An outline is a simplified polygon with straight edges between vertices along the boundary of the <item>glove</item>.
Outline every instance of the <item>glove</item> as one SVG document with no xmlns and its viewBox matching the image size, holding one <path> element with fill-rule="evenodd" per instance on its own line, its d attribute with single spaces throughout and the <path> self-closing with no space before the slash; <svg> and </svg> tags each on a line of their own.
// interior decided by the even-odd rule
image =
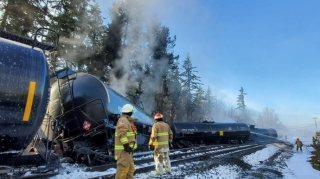
<svg viewBox="0 0 320 179">
<path fill-rule="evenodd" d="M 124 148 L 124 151 L 130 153 L 132 152 L 132 149 L 129 145 L 129 143 L 125 144 L 123 144 Z"/>
<path fill-rule="evenodd" d="M 154 150 L 154 145 L 149 145 L 149 150 Z"/>
</svg>

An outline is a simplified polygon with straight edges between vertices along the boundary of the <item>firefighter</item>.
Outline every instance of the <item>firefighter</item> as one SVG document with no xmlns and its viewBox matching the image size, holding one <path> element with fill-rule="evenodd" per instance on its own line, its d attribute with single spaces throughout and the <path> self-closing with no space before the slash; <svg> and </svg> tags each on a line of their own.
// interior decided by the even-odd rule
<svg viewBox="0 0 320 179">
<path fill-rule="evenodd" d="M 114 156 L 116 161 L 117 161 L 117 169 L 115 179 L 133 179 L 134 171 L 135 171 L 133 157 L 133 150 L 137 148 L 137 145 L 136 130 L 133 124 L 133 123 L 137 121 L 137 119 L 132 118 L 131 115 L 132 115 L 134 111 L 134 107 L 133 106 L 129 104 L 125 104 L 121 109 L 122 115 L 118 120 L 117 122 L 115 134 L 115 152 Z"/>
<path fill-rule="evenodd" d="M 316 145 L 317 139 L 314 137 L 312 137 L 312 141 L 314 146 Z"/>
<path fill-rule="evenodd" d="M 301 153 L 302 152 L 302 148 L 303 144 L 299 139 L 298 137 L 295 143 L 297 145 L 296 148 L 297 152 L 300 148 Z"/>
<path fill-rule="evenodd" d="M 171 130 L 169 125 L 163 121 L 163 115 L 160 113 L 156 113 L 154 117 L 156 123 L 153 125 L 149 143 L 149 148 L 150 150 L 154 150 L 154 157 L 155 165 L 156 175 L 162 175 L 164 171 L 163 172 L 163 167 L 164 167 L 167 174 L 170 174 L 171 170 L 171 165 L 169 157 L 169 144 L 170 146 L 173 139 L 173 134 Z"/>
</svg>

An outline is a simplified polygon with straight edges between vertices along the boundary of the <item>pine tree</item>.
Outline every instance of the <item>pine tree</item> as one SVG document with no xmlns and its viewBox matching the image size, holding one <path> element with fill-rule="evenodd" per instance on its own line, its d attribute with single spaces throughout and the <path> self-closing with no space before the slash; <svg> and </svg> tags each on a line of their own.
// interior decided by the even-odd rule
<svg viewBox="0 0 320 179">
<path fill-rule="evenodd" d="M 237 103 L 238 107 L 236 108 L 239 109 L 241 111 L 245 110 L 246 108 L 245 102 L 244 99 L 244 95 L 247 95 L 247 93 L 245 93 L 243 87 L 241 87 L 239 91 L 240 91 L 240 93 L 237 98 Z"/>
<path fill-rule="evenodd" d="M 252 119 L 248 109 L 246 109 L 245 101 L 244 99 L 244 95 L 247 95 L 247 93 L 245 93 L 243 87 L 241 87 L 239 91 L 240 91 L 240 93 L 237 98 L 237 105 L 238 105 L 237 109 L 239 110 L 237 120 L 237 122 L 252 123 L 253 120 Z"/>
<path fill-rule="evenodd" d="M 89 55 L 86 57 L 81 56 L 77 57 L 77 64 L 78 70 L 81 70 L 95 75 L 101 79 L 102 81 L 106 81 L 107 76 L 105 70 L 106 66 L 103 64 L 104 60 L 103 52 L 105 37 L 106 39 L 106 33 L 107 29 L 106 28 L 103 24 L 103 20 L 101 16 L 101 11 L 98 5 L 99 4 L 89 4 L 88 6 L 88 10 L 86 18 L 88 19 L 88 24 L 86 28 L 87 35 L 86 36 L 85 41 L 84 39 L 85 44 L 84 48 L 80 50 L 86 50 Z M 98 65 L 97 62 L 101 62 Z M 96 69 L 99 68 L 102 67 L 102 69 Z M 96 66 L 96 68 L 94 67 L 92 66 Z"/>
<path fill-rule="evenodd" d="M 262 127 L 263 128 L 272 128 L 270 127 L 276 128 L 281 126 L 280 123 L 279 119 L 274 109 L 271 109 L 267 107 L 265 108 L 264 108 L 261 114 L 259 114 L 257 121 L 258 126 Z"/>
<path fill-rule="evenodd" d="M 92 54 L 96 54 L 99 49 L 95 49 L 92 47 L 100 47 L 100 49 L 102 45 L 103 33 L 104 29 L 102 23 L 102 18 L 100 14 L 100 10 L 97 4 L 95 4 L 93 0 L 64 0 L 59 2 L 53 6 L 60 13 L 56 14 L 50 14 L 53 20 L 52 25 L 59 31 L 60 35 L 60 41 L 59 60 L 62 61 L 68 60 L 73 62 L 76 66 L 78 70 L 88 70 L 91 62 L 89 59 Z M 56 63 L 57 67 L 62 65 L 57 62 Z"/>
<path fill-rule="evenodd" d="M 174 62 L 176 60 L 178 60 L 178 56 L 174 56 L 173 52 L 173 48 L 175 45 L 176 37 L 175 35 L 172 39 L 170 36 L 170 32 L 168 27 L 158 25 L 153 28 L 155 32 L 154 31 L 155 37 L 155 44 L 153 48 L 153 53 L 152 57 L 153 61 L 153 66 L 152 64 L 151 69 L 153 72 L 154 70 L 153 75 L 154 77 L 156 73 L 159 73 L 159 69 L 160 69 L 160 73 L 162 74 L 161 79 L 161 84 L 160 89 L 157 93 L 156 98 L 157 105 L 155 110 L 158 111 L 164 112 L 165 100 L 168 95 L 169 92 L 168 85 L 169 82 L 167 77 L 169 74 L 170 69 L 176 68 Z M 162 67 L 159 68 L 161 65 Z"/>
<path fill-rule="evenodd" d="M 192 66 L 191 60 L 189 54 L 188 54 L 186 59 L 183 61 L 182 70 L 181 75 L 180 73 L 182 86 L 183 94 L 183 102 L 184 106 L 185 118 L 187 121 L 190 121 L 192 116 L 192 114 L 194 111 L 195 110 L 193 102 L 193 95 L 194 93 L 198 88 L 200 84 L 200 77 L 199 77 L 194 73 L 198 72 L 194 69 L 196 69 L 196 67 Z"/>
<path fill-rule="evenodd" d="M 193 102 L 192 101 L 194 110 L 192 114 L 191 112 L 191 120 L 194 121 L 200 121 L 200 120 L 205 118 L 204 112 L 205 106 L 205 92 L 201 86 L 202 85 L 199 85 L 194 95 Z"/>
<path fill-rule="evenodd" d="M 217 100 L 215 96 L 212 96 L 211 88 L 208 85 L 208 87 L 205 94 L 204 94 L 203 111 L 203 117 L 204 119 L 208 119 L 208 120 L 212 118 L 213 120 L 214 116 L 214 113 L 218 113 L 217 108 Z"/>
<path fill-rule="evenodd" d="M 26 37 L 31 37 L 33 33 L 35 33 L 36 29 L 44 25 L 42 20 L 41 22 L 40 19 L 44 16 L 44 12 L 45 12 L 42 4 L 40 0 L 3 0 L 0 5 L 0 9 L 2 16 L 1 15 L 0 29 L 19 35 Z"/>
<path fill-rule="evenodd" d="M 180 75 L 180 71 L 178 67 L 179 65 L 178 59 L 176 59 L 173 63 L 171 68 L 169 70 L 168 74 L 166 78 L 166 82 L 168 87 L 168 102 L 166 106 L 169 107 L 164 112 L 168 117 L 171 121 L 170 122 L 181 120 L 184 113 L 183 108 L 181 104 L 182 92 L 182 87 Z"/>
</svg>

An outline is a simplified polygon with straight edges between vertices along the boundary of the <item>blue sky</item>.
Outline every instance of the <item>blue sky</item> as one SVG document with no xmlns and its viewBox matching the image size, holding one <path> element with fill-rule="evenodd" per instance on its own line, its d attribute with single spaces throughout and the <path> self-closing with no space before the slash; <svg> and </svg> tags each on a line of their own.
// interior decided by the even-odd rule
<svg viewBox="0 0 320 179">
<path fill-rule="evenodd" d="M 225 102 L 227 106 L 236 107 L 236 98 L 242 86 L 246 92 L 245 101 L 248 108 L 260 112 L 266 107 L 274 109 L 283 123 L 289 127 L 303 127 L 315 124 L 314 117 L 318 117 L 320 131 L 320 43 L 320 0 L 280 0 L 187 0 L 138 0 L 145 5 L 148 16 L 155 14 L 160 19 L 161 23 L 169 28 L 172 36 L 177 35 L 176 47 L 174 49 L 176 55 L 180 55 L 180 61 L 184 60 L 189 52 L 193 64 L 197 69 L 205 88 L 209 85 L 217 97 Z M 109 18 L 108 11 L 113 1 L 98 0 L 104 17 Z M 311 129 L 315 130 L 314 125 Z"/>
</svg>

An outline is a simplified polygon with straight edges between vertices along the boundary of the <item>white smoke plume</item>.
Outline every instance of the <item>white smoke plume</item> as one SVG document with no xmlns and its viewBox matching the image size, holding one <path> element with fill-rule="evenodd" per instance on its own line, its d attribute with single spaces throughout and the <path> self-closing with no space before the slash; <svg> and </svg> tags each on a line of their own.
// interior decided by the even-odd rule
<svg viewBox="0 0 320 179">
<path fill-rule="evenodd" d="M 155 94 L 161 90 L 161 81 L 168 64 L 167 60 L 162 59 L 158 61 L 152 61 L 151 57 L 153 53 L 153 48 L 155 45 L 155 35 L 153 29 L 160 23 L 156 20 L 154 20 L 153 15 L 146 15 L 143 7 L 139 0 L 118 0 L 116 3 L 120 4 L 122 2 L 127 3 L 128 7 L 127 11 L 129 15 L 128 22 L 125 27 L 125 30 L 122 49 L 119 52 L 122 58 L 117 60 L 114 69 L 122 69 L 124 73 L 121 79 L 116 79 L 112 69 L 110 75 L 110 86 L 119 93 L 127 97 L 127 87 L 133 86 L 137 86 L 139 80 L 143 80 L 142 87 L 143 93 L 140 98 L 144 108 L 147 113 L 151 113 L 155 106 L 154 98 Z M 143 67 L 151 64 L 151 69 L 153 69 L 153 77 L 144 75 L 143 72 L 135 70 L 132 66 L 137 65 Z"/>
</svg>

